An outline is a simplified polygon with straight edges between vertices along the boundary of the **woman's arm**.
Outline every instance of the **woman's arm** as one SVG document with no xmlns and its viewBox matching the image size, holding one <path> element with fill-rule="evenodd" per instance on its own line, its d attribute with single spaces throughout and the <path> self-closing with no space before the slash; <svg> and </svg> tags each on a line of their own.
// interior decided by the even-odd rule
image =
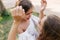
<svg viewBox="0 0 60 40">
<path fill-rule="evenodd" d="M 17 29 L 19 24 L 19 22 L 13 22 L 11 29 L 8 36 L 8 40 L 16 40 Z"/>
<path fill-rule="evenodd" d="M 40 12 L 39 16 L 40 20 L 45 16 L 44 11 L 46 8 L 47 3 L 46 0 L 41 0 L 41 5 Z"/>
</svg>

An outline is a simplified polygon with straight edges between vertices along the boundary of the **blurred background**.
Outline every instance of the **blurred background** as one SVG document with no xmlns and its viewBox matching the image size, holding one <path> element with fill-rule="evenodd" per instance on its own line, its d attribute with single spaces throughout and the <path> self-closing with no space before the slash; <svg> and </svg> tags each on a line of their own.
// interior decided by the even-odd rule
<svg viewBox="0 0 60 40">
<path fill-rule="evenodd" d="M 8 34 L 10 30 L 12 23 L 13 20 L 11 15 L 10 10 L 11 8 L 15 7 L 16 1 L 18 0 L 0 0 L 0 40 L 7 40 Z M 45 11 L 46 16 L 47 15 L 52 14 L 56 15 L 60 17 L 60 0 L 47 0 L 47 7 Z M 42 0 L 30 0 L 34 6 L 34 11 L 33 15 L 38 16 L 38 15 L 40 8 L 41 3 L 39 2 Z"/>
</svg>

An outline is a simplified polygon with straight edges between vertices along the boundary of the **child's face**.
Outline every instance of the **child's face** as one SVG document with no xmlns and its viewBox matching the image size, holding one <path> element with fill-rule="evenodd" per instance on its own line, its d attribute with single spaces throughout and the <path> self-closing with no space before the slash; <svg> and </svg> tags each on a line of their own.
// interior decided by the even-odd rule
<svg viewBox="0 0 60 40">
<path fill-rule="evenodd" d="M 29 20 L 32 14 L 33 10 L 33 8 L 30 8 L 26 14 L 25 12 L 25 18 L 23 19 L 28 20 Z"/>
</svg>

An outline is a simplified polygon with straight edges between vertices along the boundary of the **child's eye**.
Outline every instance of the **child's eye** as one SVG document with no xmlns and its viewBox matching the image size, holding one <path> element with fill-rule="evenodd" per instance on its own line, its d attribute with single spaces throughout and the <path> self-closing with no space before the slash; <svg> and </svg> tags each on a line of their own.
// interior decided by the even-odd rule
<svg viewBox="0 0 60 40">
<path fill-rule="evenodd" d="M 29 13 L 25 14 L 27 15 L 31 14 Z"/>
</svg>

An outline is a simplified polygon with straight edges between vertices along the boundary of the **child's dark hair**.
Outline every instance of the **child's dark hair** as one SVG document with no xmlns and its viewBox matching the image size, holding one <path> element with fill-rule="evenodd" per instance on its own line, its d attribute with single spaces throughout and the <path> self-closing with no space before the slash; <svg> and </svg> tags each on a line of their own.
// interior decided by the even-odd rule
<svg viewBox="0 0 60 40">
<path fill-rule="evenodd" d="M 28 0 L 24 0 L 20 1 L 21 2 L 17 5 L 19 6 L 23 6 L 22 7 L 25 11 L 26 13 L 31 7 L 32 9 L 32 3 Z"/>
</svg>

